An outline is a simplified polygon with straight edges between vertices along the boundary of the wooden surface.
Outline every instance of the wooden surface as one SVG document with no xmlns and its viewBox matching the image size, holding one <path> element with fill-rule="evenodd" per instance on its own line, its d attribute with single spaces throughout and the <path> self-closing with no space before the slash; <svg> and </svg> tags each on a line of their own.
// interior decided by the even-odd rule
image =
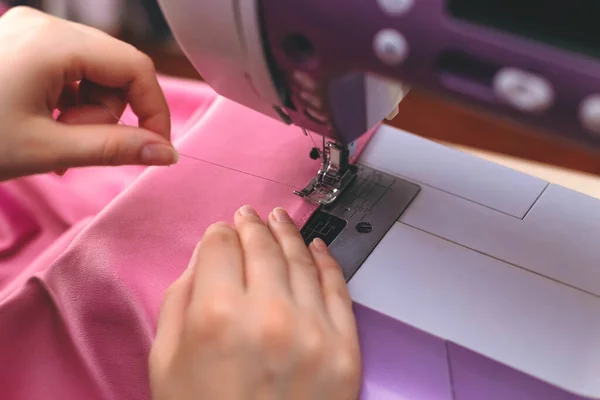
<svg viewBox="0 0 600 400">
<path fill-rule="evenodd" d="M 421 136 L 478 149 L 499 153 L 561 167 L 600 175 L 600 154 L 594 154 L 573 145 L 549 139 L 545 136 L 521 126 L 511 125 L 506 122 L 485 117 L 465 108 L 435 99 L 413 90 L 400 105 L 400 112 L 391 124 L 397 127 Z"/>
<path fill-rule="evenodd" d="M 465 108 L 436 99 L 413 90 L 400 105 L 400 111 L 397 117 L 389 123 L 394 126 L 424 137 L 475 150 L 502 154 L 518 158 L 538 162 L 534 165 L 556 166 L 563 169 L 579 171 L 600 175 L 600 155 L 587 152 L 579 148 L 545 138 L 523 127 L 510 125 L 505 122 L 482 117 Z M 195 79 L 202 79 L 180 52 L 174 47 L 157 49 L 140 48 L 149 54 L 154 60 L 158 71 L 164 74 Z"/>
</svg>

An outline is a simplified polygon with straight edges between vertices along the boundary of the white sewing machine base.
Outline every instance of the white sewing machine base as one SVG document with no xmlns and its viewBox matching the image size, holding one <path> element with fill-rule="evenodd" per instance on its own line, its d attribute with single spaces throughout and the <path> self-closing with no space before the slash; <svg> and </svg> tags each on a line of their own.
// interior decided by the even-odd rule
<svg viewBox="0 0 600 400">
<path fill-rule="evenodd" d="M 422 189 L 349 282 L 359 321 L 365 364 L 366 383 L 363 397 L 371 399 L 443 400 L 599 399 L 600 390 L 600 201 L 567 189 L 388 127 L 381 127 L 360 159 L 360 163 L 415 183 Z"/>
</svg>

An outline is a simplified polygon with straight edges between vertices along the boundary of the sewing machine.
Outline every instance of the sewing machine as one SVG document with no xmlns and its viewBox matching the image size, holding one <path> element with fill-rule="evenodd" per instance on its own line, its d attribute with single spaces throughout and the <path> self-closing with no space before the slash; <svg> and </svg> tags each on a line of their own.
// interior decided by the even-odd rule
<svg viewBox="0 0 600 400">
<path fill-rule="evenodd" d="M 356 307 L 364 356 L 371 368 L 365 371 L 364 398 L 375 399 L 443 400 L 600 399 L 600 201 L 386 126 L 381 126 L 356 164 L 348 164 L 358 138 L 394 113 L 410 85 L 506 118 L 538 127 L 544 132 L 595 147 L 600 146 L 600 48 L 599 1 L 576 0 L 569 4 L 531 0 L 302 0 L 255 0 L 237 1 L 161 0 L 161 6 L 179 44 L 203 77 L 218 93 L 259 112 L 323 137 L 323 144 L 313 155 L 322 159 L 322 168 L 306 188 L 299 188 L 298 195 L 321 206 L 302 230 L 307 242 L 317 235 L 325 239 L 344 269 Z"/>
</svg>

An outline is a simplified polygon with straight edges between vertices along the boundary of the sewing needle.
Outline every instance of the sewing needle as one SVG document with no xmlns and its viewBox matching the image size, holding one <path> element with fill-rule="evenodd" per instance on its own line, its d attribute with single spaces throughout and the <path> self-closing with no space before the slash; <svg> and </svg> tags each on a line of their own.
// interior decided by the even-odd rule
<svg viewBox="0 0 600 400">
<path fill-rule="evenodd" d="M 322 159 L 323 157 L 323 152 L 320 150 L 319 149 L 312 135 L 304 127 L 300 127 L 301 130 L 304 135 L 310 138 L 314 146 L 313 151 L 312 153 L 311 151 L 311 158 L 315 159 L 320 158 Z M 313 157 L 312 154 L 315 150 L 318 152 L 318 157 Z"/>
</svg>

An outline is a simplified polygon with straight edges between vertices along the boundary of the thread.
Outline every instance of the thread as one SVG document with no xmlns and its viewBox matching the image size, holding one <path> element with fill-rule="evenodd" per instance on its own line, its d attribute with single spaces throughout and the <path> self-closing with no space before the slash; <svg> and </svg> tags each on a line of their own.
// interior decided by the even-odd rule
<svg viewBox="0 0 600 400">
<path fill-rule="evenodd" d="M 189 159 L 226 169 L 235 172 L 254 177 L 266 181 L 289 187 L 295 190 L 296 189 L 294 186 L 270 179 L 257 175 L 243 171 L 230 167 L 217 163 L 205 160 L 198 157 L 193 156 L 178 152 L 179 156 L 182 156 Z M 130 126 L 122 121 L 122 119 L 120 118 L 105 105 L 103 104 L 98 104 L 102 107 L 120 124 L 124 126 Z"/>
<path fill-rule="evenodd" d="M 306 130 L 305 128 L 301 127 L 301 129 L 304 135 L 309 137 L 313 144 L 315 149 L 319 152 L 319 157 L 323 160 L 323 151 L 325 147 L 325 138 L 323 137 L 322 150 L 318 148 L 318 147 L 311 133 Z M 121 118 L 118 116 L 107 106 L 103 104 L 97 104 L 104 108 L 110 116 L 111 116 L 120 124 L 126 126 L 130 126 L 123 122 Z M 179 155 L 185 157 L 199 161 L 205 162 L 210 164 L 211 162 L 192 156 L 177 152 Z M 245 172 L 240 171 L 221 165 L 213 163 L 212 164 L 235 171 L 245 173 Z M 251 173 L 247 175 L 252 175 Z"/>
<path fill-rule="evenodd" d="M 310 138 L 314 146 L 313 150 L 316 150 L 318 153 L 319 158 L 323 159 L 323 152 L 325 144 L 323 140 L 323 150 L 320 150 L 317 145 L 311 133 L 307 131 L 304 127 L 301 127 L 301 129 L 304 135 Z M 313 159 L 317 159 L 312 157 L 312 153 L 311 152 L 311 158 Z"/>
</svg>

